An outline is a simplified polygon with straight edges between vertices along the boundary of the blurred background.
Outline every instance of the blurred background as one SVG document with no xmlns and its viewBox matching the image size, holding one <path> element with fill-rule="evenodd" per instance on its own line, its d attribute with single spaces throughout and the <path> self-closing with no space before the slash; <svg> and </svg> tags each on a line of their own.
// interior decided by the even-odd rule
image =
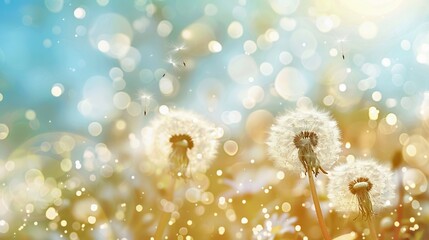
<svg viewBox="0 0 429 240">
<path fill-rule="evenodd" d="M 342 133 L 343 149 L 339 162 L 351 161 L 359 157 L 372 157 L 393 168 L 397 184 L 397 200 L 391 207 L 376 215 L 377 228 L 386 240 L 399 235 L 401 239 L 429 239 L 429 196 L 428 192 L 429 156 L 429 2 L 422 0 L 329 0 L 323 1 L 269 0 L 265 1 L 229 0 L 209 1 L 151 0 L 52 0 L 36 1 L 0 0 L 0 239 L 148 239 L 154 233 L 161 210 L 160 200 L 165 196 L 169 175 L 161 175 L 145 158 L 144 139 L 150 120 L 173 109 L 188 109 L 200 114 L 223 129 L 218 156 L 207 173 L 195 175 L 193 180 L 179 182 L 176 187 L 173 213 L 168 228 L 169 239 L 304 239 L 321 239 L 306 179 L 275 168 L 266 153 L 266 136 L 275 116 L 295 107 L 315 107 L 329 111 L 338 122 Z M 326 195 L 326 176 L 318 176 L 317 185 L 327 225 L 332 237 L 356 231 L 358 240 L 368 231 L 366 222 L 333 211 Z"/>
</svg>

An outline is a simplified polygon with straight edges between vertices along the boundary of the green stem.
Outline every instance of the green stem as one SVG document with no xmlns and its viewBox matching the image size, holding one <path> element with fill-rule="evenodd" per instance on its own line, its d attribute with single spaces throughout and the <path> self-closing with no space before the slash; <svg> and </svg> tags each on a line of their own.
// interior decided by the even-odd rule
<svg viewBox="0 0 429 240">
<path fill-rule="evenodd" d="M 163 211 L 162 209 L 162 211 L 157 228 L 155 234 L 154 239 L 156 240 L 160 240 L 163 238 L 164 232 L 170 218 L 171 213 Z M 175 177 L 172 177 L 172 180 L 170 181 L 170 185 L 168 189 L 167 188 L 166 198 L 164 198 L 168 201 L 172 201 L 173 199 L 174 192 L 175 186 Z"/>
<path fill-rule="evenodd" d="M 310 187 L 311 192 L 314 204 L 319 225 L 321 229 L 322 233 L 323 236 L 325 240 L 330 240 L 331 238 L 326 227 L 321 209 L 320 204 L 316 190 L 313 176 L 311 171 L 309 168 L 308 175 Z"/>
<path fill-rule="evenodd" d="M 373 216 L 371 214 L 368 218 L 368 222 L 370 229 L 370 233 L 371 239 L 376 240 L 378 239 L 377 234 L 376 228 L 373 220 Z"/>
</svg>

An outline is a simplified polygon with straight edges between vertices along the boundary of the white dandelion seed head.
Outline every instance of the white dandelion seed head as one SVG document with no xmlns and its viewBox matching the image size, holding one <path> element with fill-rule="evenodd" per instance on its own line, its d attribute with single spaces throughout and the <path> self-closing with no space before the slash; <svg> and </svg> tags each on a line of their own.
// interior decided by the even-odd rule
<svg viewBox="0 0 429 240">
<path fill-rule="evenodd" d="M 376 213 L 382 209 L 390 205 L 394 197 L 395 187 L 393 183 L 392 176 L 393 174 L 389 168 L 379 164 L 372 159 L 356 159 L 355 161 L 346 163 L 335 167 L 328 175 L 329 179 L 328 188 L 328 195 L 335 209 L 340 212 L 359 213 L 358 201 L 356 197 L 349 189 L 349 183 L 359 178 L 367 178 L 369 182 L 371 182 L 372 186 L 369 193 L 373 209 Z"/>
<path fill-rule="evenodd" d="M 217 149 L 219 144 L 218 140 L 219 136 L 218 130 L 215 125 L 207 121 L 200 116 L 190 111 L 178 110 L 174 110 L 165 115 L 159 115 L 151 122 L 150 133 L 151 138 L 145 138 L 147 141 L 145 145 L 148 158 L 151 161 L 158 167 L 162 169 L 168 169 L 170 164 L 169 156 L 172 151 L 172 144 L 169 139 L 173 136 L 182 135 L 182 134 L 187 135 L 192 139 L 193 147 L 187 150 L 187 155 L 189 159 L 189 163 L 187 169 L 187 176 L 190 173 L 200 172 L 204 173 L 210 166 L 217 154 Z"/>
<path fill-rule="evenodd" d="M 297 109 L 297 110 L 287 112 L 277 118 L 275 123 L 271 128 L 270 135 L 268 139 L 268 152 L 277 167 L 284 168 L 291 171 L 300 172 L 305 170 L 298 157 L 298 149 L 294 143 L 294 137 L 302 132 L 312 132 L 316 134 L 318 139 L 317 144 L 314 148 L 316 155 L 320 162 L 321 167 L 328 170 L 337 161 L 341 150 L 340 133 L 336 121 L 332 119 L 328 113 L 314 109 Z"/>
</svg>

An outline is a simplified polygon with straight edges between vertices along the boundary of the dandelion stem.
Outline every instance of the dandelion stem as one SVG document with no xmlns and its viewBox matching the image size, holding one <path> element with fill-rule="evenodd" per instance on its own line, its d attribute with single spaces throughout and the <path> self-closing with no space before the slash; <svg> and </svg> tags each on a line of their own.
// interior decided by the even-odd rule
<svg viewBox="0 0 429 240">
<path fill-rule="evenodd" d="M 310 168 L 308 171 L 308 175 L 311 192 L 314 204 L 319 225 L 321 229 L 322 233 L 323 236 L 325 240 L 330 240 L 331 238 L 326 227 L 321 209 L 320 204 L 316 190 L 313 176 Z"/>
<path fill-rule="evenodd" d="M 368 219 L 368 223 L 370 228 L 370 235 L 373 240 L 377 240 L 378 239 L 377 234 L 376 228 L 373 220 L 373 215 L 369 215 Z"/>
<path fill-rule="evenodd" d="M 156 240 L 160 240 L 163 238 L 164 232 L 170 218 L 170 213 L 163 210 L 162 211 L 157 228 L 155 234 L 154 239 Z M 175 177 L 172 177 L 170 184 L 167 190 L 166 197 L 165 199 L 168 201 L 172 201 L 173 200 L 175 185 Z"/>
</svg>

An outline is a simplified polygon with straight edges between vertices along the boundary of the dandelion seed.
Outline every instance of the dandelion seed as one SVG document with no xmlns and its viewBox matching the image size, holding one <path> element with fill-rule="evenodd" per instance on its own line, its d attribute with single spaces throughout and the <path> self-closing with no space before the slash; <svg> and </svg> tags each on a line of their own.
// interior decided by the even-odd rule
<svg viewBox="0 0 429 240">
<path fill-rule="evenodd" d="M 143 106 L 143 111 L 145 117 L 148 114 L 149 106 L 151 98 L 151 96 L 145 94 L 141 94 L 140 98 L 141 98 Z"/>
<path fill-rule="evenodd" d="M 175 46 L 173 47 L 173 51 L 176 52 L 178 52 L 186 49 L 185 45 L 181 44 L 183 45 Z"/>
<path fill-rule="evenodd" d="M 368 219 L 377 212 L 384 208 L 387 204 L 393 200 L 394 194 L 394 185 L 392 182 L 392 173 L 388 168 L 377 163 L 373 159 L 365 160 L 358 159 L 353 162 L 347 163 L 336 167 L 329 175 L 330 181 L 328 185 L 328 196 L 331 200 L 335 209 L 341 212 L 349 212 L 356 213 L 364 219 Z"/>
<path fill-rule="evenodd" d="M 345 57 L 343 44 L 345 41 L 345 39 L 341 39 L 336 42 L 340 43 L 340 47 L 342 56 L 342 59 L 345 60 Z"/>
<path fill-rule="evenodd" d="M 208 168 L 215 157 L 217 153 L 218 141 L 218 133 L 215 126 L 192 112 L 178 110 L 172 111 L 165 115 L 160 115 L 152 121 L 151 126 L 153 133 L 153 139 L 148 139 L 147 149 L 149 158 L 154 164 L 163 169 L 168 169 L 169 172 L 175 176 L 179 176 L 184 178 L 191 177 L 193 172 L 205 172 Z"/>
<path fill-rule="evenodd" d="M 289 112 L 277 118 L 275 125 L 272 126 L 270 135 L 267 143 L 269 147 L 268 151 L 277 166 L 294 171 L 312 172 L 317 176 L 319 170 L 326 174 L 325 169 L 329 168 L 337 161 L 341 148 L 341 144 L 339 140 L 339 132 L 336 121 L 332 120 L 328 113 L 319 111 L 313 109 L 311 110 L 298 110 Z"/>
<path fill-rule="evenodd" d="M 177 67 L 178 64 L 174 61 L 172 57 L 171 57 L 167 59 L 167 62 L 173 66 L 173 67 Z"/>
</svg>

